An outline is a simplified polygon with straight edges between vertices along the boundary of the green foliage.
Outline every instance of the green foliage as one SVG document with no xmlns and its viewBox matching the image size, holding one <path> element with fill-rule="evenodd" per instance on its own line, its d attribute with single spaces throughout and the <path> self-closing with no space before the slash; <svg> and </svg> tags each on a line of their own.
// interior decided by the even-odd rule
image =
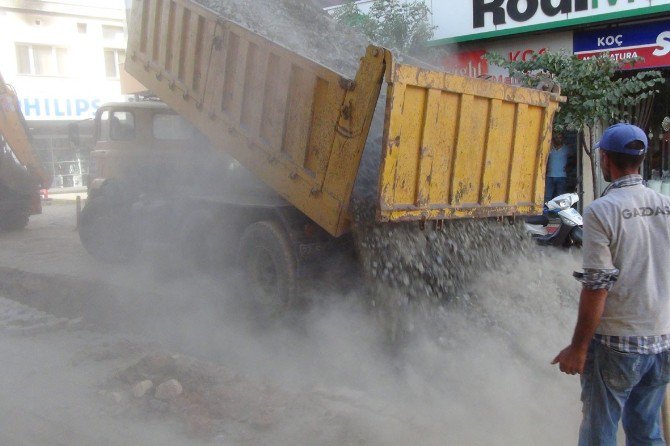
<svg viewBox="0 0 670 446">
<path fill-rule="evenodd" d="M 358 29 L 359 31 L 363 31 L 366 26 L 366 22 L 370 20 L 368 16 L 362 13 L 355 1 L 356 0 L 348 0 L 346 3 L 335 10 L 333 16 L 339 22 L 345 25 Z"/>
<path fill-rule="evenodd" d="M 374 0 L 368 13 L 363 13 L 354 0 L 350 0 L 335 11 L 334 16 L 339 22 L 355 28 L 372 40 L 384 46 L 406 52 L 415 52 L 423 49 L 428 41 L 433 37 L 435 27 L 431 26 L 430 18 L 431 10 L 422 0 Z"/>
<path fill-rule="evenodd" d="M 508 69 L 511 76 L 520 80 L 523 85 L 535 87 L 541 79 L 549 77 L 560 85 L 562 95 L 567 97 L 567 103 L 563 104 L 555 119 L 554 125 L 555 131 L 573 130 L 578 131 L 601 119 L 610 123 L 627 119 L 625 108 L 636 104 L 658 91 L 654 88 L 664 80 L 659 71 L 641 71 L 629 77 L 618 77 L 617 73 L 625 67 L 642 60 L 638 58 L 615 60 L 607 54 L 588 59 L 581 60 L 576 56 L 563 51 L 559 52 L 544 52 L 527 61 L 510 61 L 497 54 L 489 54 L 485 56 L 491 63 Z"/>
</svg>

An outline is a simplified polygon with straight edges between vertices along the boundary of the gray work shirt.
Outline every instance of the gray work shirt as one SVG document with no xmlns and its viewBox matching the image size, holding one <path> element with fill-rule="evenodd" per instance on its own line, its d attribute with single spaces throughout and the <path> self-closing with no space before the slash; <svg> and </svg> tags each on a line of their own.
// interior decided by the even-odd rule
<svg viewBox="0 0 670 446">
<path fill-rule="evenodd" d="M 618 279 L 609 291 L 601 321 L 596 333 L 603 335 L 624 336 L 645 336 L 670 334 L 670 198 L 660 194 L 638 183 L 637 185 L 613 189 L 604 196 L 594 201 L 584 212 L 583 266 L 585 270 L 619 270 Z"/>
</svg>

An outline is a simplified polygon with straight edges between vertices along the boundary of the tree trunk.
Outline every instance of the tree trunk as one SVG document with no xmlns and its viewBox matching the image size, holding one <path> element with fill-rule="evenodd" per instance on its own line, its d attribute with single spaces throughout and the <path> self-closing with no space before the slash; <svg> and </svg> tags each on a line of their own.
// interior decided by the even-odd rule
<svg viewBox="0 0 670 446">
<path fill-rule="evenodd" d="M 584 131 L 581 132 L 580 144 L 585 154 L 589 157 L 591 173 L 593 198 L 594 200 L 600 197 L 600 183 L 597 176 L 597 162 L 596 157 L 598 152 L 594 147 L 593 126 L 586 125 Z M 588 141 L 585 137 L 584 133 L 588 133 Z"/>
</svg>

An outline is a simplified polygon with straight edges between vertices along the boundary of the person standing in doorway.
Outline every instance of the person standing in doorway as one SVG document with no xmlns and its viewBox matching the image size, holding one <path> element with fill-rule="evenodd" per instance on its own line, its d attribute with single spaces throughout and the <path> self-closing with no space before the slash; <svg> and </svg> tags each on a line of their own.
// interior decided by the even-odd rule
<svg viewBox="0 0 670 446">
<path fill-rule="evenodd" d="M 567 179 L 566 169 L 570 152 L 568 146 L 564 144 L 563 134 L 559 133 L 555 133 L 552 138 L 552 146 L 548 158 L 544 201 L 545 203 L 562 194 L 566 193 Z"/>
<path fill-rule="evenodd" d="M 594 201 L 584 212 L 583 273 L 574 273 L 583 284 L 577 322 L 571 344 L 555 357 L 552 364 L 558 364 L 562 373 L 581 374 L 583 418 L 579 434 L 579 446 L 615 446 L 618 423 L 622 421 L 628 446 L 665 445 L 661 433 L 659 412 L 670 376 L 670 199 L 644 186 L 639 170 L 647 151 L 648 141 L 644 132 L 638 127 L 628 124 L 617 124 L 607 129 L 599 143 L 601 167 L 605 180 L 611 182 L 601 198 Z"/>
</svg>

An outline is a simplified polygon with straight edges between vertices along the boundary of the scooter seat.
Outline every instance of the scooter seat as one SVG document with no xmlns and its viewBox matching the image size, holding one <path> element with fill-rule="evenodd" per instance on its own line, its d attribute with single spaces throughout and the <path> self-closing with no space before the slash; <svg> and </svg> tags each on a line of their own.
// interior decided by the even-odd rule
<svg viewBox="0 0 670 446">
<path fill-rule="evenodd" d="M 545 215 L 541 215 L 537 216 L 534 216 L 526 218 L 525 222 L 529 224 L 536 225 L 547 226 L 549 223 L 549 218 Z"/>
</svg>

